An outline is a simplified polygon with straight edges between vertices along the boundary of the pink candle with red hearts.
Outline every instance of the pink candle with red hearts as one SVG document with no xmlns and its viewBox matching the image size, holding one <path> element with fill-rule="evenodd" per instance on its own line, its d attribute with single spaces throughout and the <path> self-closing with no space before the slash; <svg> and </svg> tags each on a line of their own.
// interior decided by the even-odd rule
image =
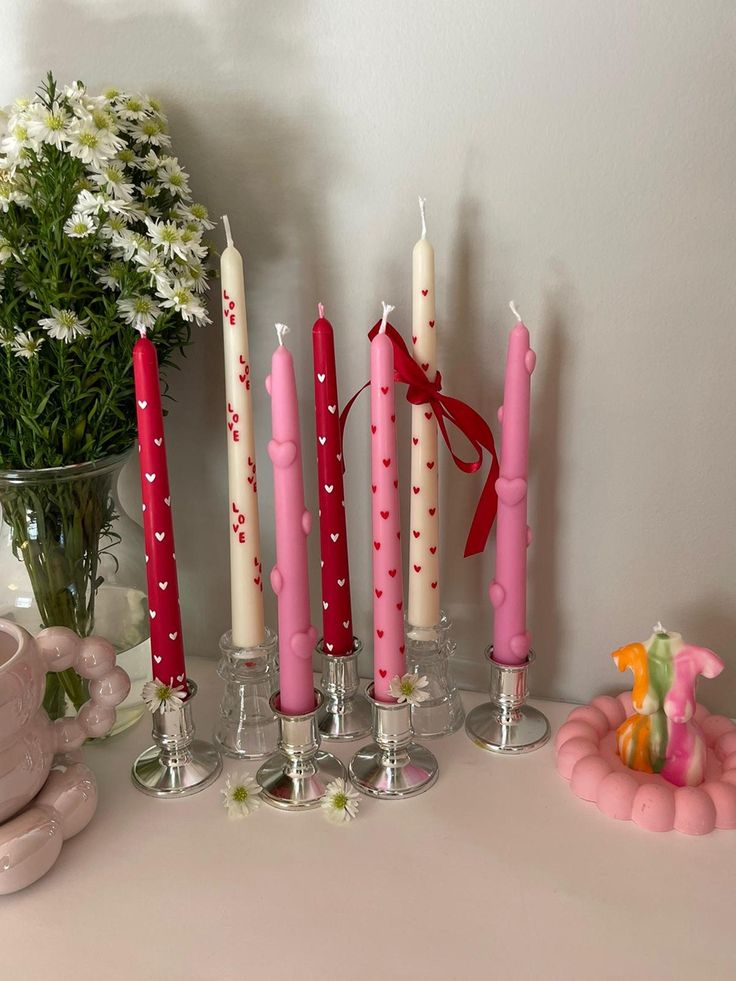
<svg viewBox="0 0 736 981">
<path fill-rule="evenodd" d="M 374 665 L 374 697 L 380 701 L 394 701 L 388 690 L 392 679 L 406 672 L 403 607 L 403 588 L 394 381 L 394 364 L 393 345 L 385 332 L 388 314 L 393 308 L 384 304 L 381 328 L 371 343 L 371 455 L 372 489 Z"/>
<path fill-rule="evenodd" d="M 342 439 L 338 398 L 333 329 L 320 303 L 318 317 L 312 330 L 318 467 L 323 628 L 323 645 L 328 654 L 339 656 L 353 651 L 353 636 L 343 474 Z"/>
<path fill-rule="evenodd" d="M 495 577 L 490 586 L 489 595 L 495 612 L 493 659 L 502 664 L 517 665 L 526 662 L 532 640 L 526 625 L 527 550 L 531 540 L 531 533 L 527 523 L 528 458 L 529 440 L 531 375 L 535 366 L 536 356 L 530 345 L 529 333 L 512 303 L 511 308 L 518 321 L 509 336 L 504 387 L 504 401 L 497 414 L 501 427 L 500 475 L 496 482 L 498 498 Z"/>
<path fill-rule="evenodd" d="M 273 465 L 276 554 L 276 564 L 271 573 L 271 584 L 277 598 L 280 671 L 280 709 L 286 715 L 299 715 L 311 712 L 315 707 L 312 667 L 312 654 L 317 638 L 316 629 L 311 624 L 307 545 L 306 540 L 311 527 L 311 516 L 305 505 L 297 392 L 293 359 L 282 340 L 288 327 L 277 323 L 279 343 L 272 358 L 271 373 L 266 380 L 266 388 L 271 398 L 272 418 L 272 438 L 268 445 L 268 453 Z"/>
<path fill-rule="evenodd" d="M 165 684 L 186 685 L 186 672 L 183 646 L 172 516 L 157 355 L 155 346 L 142 330 L 133 350 L 133 364 L 138 432 L 150 630 L 153 678 Z"/>
</svg>

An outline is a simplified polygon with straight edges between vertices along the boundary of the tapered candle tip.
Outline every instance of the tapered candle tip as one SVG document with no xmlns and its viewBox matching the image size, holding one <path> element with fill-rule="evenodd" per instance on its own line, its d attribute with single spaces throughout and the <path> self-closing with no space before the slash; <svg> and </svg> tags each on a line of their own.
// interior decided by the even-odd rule
<svg viewBox="0 0 736 981">
<path fill-rule="evenodd" d="M 320 319 L 324 319 L 324 306 L 322 303 L 318 303 L 318 315 Z"/>
<path fill-rule="evenodd" d="M 224 226 L 226 237 L 227 246 L 229 247 L 234 245 L 228 216 L 223 214 L 222 221 Z"/>
<path fill-rule="evenodd" d="M 514 301 L 513 300 L 509 302 L 509 306 L 511 311 L 516 318 L 517 322 L 521 323 L 522 319 L 518 311 Z"/>
<path fill-rule="evenodd" d="M 386 332 L 388 316 L 395 308 L 394 306 L 388 304 L 384 301 L 382 301 L 382 318 L 379 333 L 384 333 Z"/>
<path fill-rule="evenodd" d="M 419 196 L 419 204 L 421 220 L 421 238 L 425 240 L 427 236 L 426 215 L 426 198 Z"/>
<path fill-rule="evenodd" d="M 280 323 L 276 323 L 275 327 L 278 337 L 278 341 L 280 346 L 284 346 L 284 335 L 289 332 L 289 327 L 285 324 Z"/>
</svg>

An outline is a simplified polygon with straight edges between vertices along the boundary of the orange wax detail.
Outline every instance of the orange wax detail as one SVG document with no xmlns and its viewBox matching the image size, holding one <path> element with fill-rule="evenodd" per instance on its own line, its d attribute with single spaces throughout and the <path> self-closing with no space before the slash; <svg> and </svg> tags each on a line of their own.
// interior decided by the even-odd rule
<svg viewBox="0 0 736 981">
<path fill-rule="evenodd" d="M 649 773 L 653 772 L 650 760 L 649 747 L 650 725 L 650 717 L 636 714 L 626 719 L 617 729 L 617 744 L 619 755 L 623 762 L 631 768 L 639 771 Z"/>
<path fill-rule="evenodd" d="M 612 656 L 618 668 L 622 672 L 629 668 L 633 671 L 634 681 L 632 691 L 632 699 L 634 707 L 640 710 L 649 690 L 649 675 L 647 649 L 640 643 L 631 643 L 613 652 Z"/>
</svg>

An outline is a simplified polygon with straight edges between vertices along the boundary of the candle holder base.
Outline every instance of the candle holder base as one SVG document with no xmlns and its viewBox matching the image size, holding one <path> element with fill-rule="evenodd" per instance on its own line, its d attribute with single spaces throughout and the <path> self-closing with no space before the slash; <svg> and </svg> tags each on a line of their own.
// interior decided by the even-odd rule
<svg viewBox="0 0 736 981">
<path fill-rule="evenodd" d="M 367 696 L 373 711 L 373 732 L 375 741 L 358 750 L 351 761 L 349 770 L 352 783 L 361 793 L 381 799 L 402 799 L 422 793 L 430 788 L 436 782 L 439 770 L 437 761 L 431 752 L 424 747 L 413 742 L 411 707 L 408 703 L 380 702 L 373 697 L 373 685 L 369 685 Z"/>
<path fill-rule="evenodd" d="M 262 797 L 269 805 L 286 810 L 304 810 L 319 806 L 326 792 L 327 785 L 334 780 L 346 778 L 345 766 L 331 754 L 319 750 L 320 739 L 316 719 L 324 703 L 323 693 L 315 689 L 315 707 L 311 712 L 300 715 L 285 715 L 280 710 L 280 693 L 276 692 L 270 699 L 271 708 L 278 718 L 280 727 L 278 750 L 258 770 L 256 779 L 262 789 Z"/>
<path fill-rule="evenodd" d="M 550 725 L 543 713 L 525 703 L 528 696 L 528 670 L 534 659 L 534 652 L 530 651 L 526 662 L 518 665 L 503 665 L 493 660 L 493 646 L 485 651 L 491 667 L 490 702 L 478 706 L 469 713 L 466 722 L 466 731 L 471 740 L 482 749 L 499 754 L 521 754 L 533 751 L 544 745 L 550 738 Z"/>
<path fill-rule="evenodd" d="M 343 655 L 333 655 L 326 651 L 322 639 L 317 643 L 316 652 L 323 656 L 322 688 L 325 694 L 324 703 L 317 717 L 318 730 L 322 738 L 347 742 L 361 738 L 370 733 L 372 724 L 371 707 L 367 699 L 358 691 L 360 683 L 358 668 L 358 658 L 362 650 L 362 642 L 357 638 L 353 638 L 353 652 Z"/>
<path fill-rule="evenodd" d="M 226 683 L 219 707 L 219 718 L 213 735 L 214 741 L 222 753 L 230 757 L 245 760 L 263 759 L 275 752 L 278 736 L 278 720 L 269 703 L 276 686 L 278 638 L 274 632 L 267 628 L 263 643 L 252 647 L 244 648 L 233 644 L 231 631 L 226 632 L 220 639 L 221 659 L 218 668 L 218 676 Z"/>
<path fill-rule="evenodd" d="M 456 645 L 451 635 L 452 623 L 443 612 L 439 624 L 429 627 L 421 627 L 405 622 L 407 667 L 408 672 L 427 677 L 428 683 L 427 691 L 429 698 L 411 708 L 412 725 L 415 735 L 422 738 L 435 738 L 455 732 L 461 727 L 465 719 L 465 713 L 460 694 L 454 682 L 452 663 Z"/>
<path fill-rule="evenodd" d="M 137 789 L 148 795 L 163 798 L 172 798 L 188 796 L 205 789 L 217 779 L 222 769 L 222 760 L 219 752 L 211 743 L 193 738 L 195 730 L 192 714 L 192 703 L 197 693 L 197 685 L 187 678 L 188 698 L 179 708 L 164 712 L 159 709 L 153 713 L 153 737 L 155 745 L 143 752 L 136 760 L 132 768 L 132 780 Z"/>
</svg>

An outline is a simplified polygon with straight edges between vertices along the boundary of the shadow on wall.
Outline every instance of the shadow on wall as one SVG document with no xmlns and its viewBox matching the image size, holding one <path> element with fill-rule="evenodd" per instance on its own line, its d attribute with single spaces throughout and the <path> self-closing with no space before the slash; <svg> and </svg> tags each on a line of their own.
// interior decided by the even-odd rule
<svg viewBox="0 0 736 981">
<path fill-rule="evenodd" d="M 29 5 L 25 22 L 27 86 L 31 90 L 49 67 L 64 82 L 80 76 L 93 91 L 112 85 L 157 95 L 169 117 L 174 151 L 190 174 L 195 197 L 204 201 L 214 218 L 228 210 L 238 246 L 245 258 L 250 310 L 258 307 L 259 284 L 284 307 L 261 301 L 274 320 L 289 320 L 292 311 L 311 309 L 315 282 L 327 292 L 329 284 L 317 281 L 309 256 L 319 256 L 327 269 L 324 227 L 305 192 L 338 166 L 332 145 L 327 169 L 319 139 L 322 106 L 310 102 L 309 81 L 314 72 L 306 48 L 299 49 L 293 39 L 303 36 L 304 6 L 296 0 L 282 0 L 275 20 L 269 5 L 239 0 L 220 0 L 208 10 L 187 8 L 170 0 L 155 4 L 134 0 L 124 8 L 68 2 L 56 2 L 52 19 L 37 5 Z M 210 306 L 213 325 L 197 334 L 179 373 L 171 373 L 167 427 L 182 607 L 189 652 L 216 655 L 218 637 L 230 624 L 227 519 L 227 476 L 219 287 L 213 282 Z M 270 431 L 270 404 L 263 385 L 274 346 L 272 325 L 250 322 L 250 344 L 255 373 L 253 389 L 257 429 L 259 494 L 265 571 L 273 564 L 272 474 L 263 436 Z M 283 111 L 241 99 L 250 75 L 270 73 L 280 80 Z M 291 334 L 301 394 L 311 391 L 311 359 L 308 329 Z M 138 468 L 133 462 L 123 476 L 122 496 L 134 516 L 139 517 Z M 304 273 L 291 276 L 289 290 L 268 288 L 272 265 L 296 267 L 307 257 Z M 110 79 L 105 68 L 107 47 L 117 53 L 110 61 L 119 65 L 121 50 L 130 52 L 126 73 Z M 59 46 L 58 25 L 63 23 L 64 37 L 91 38 L 95 43 Z M 314 460 L 308 450 L 304 455 L 306 487 L 313 487 Z M 275 605 L 269 588 L 265 590 L 268 622 L 275 623 Z M 297 93 L 300 112 L 293 112 L 284 91 Z M 210 239 L 218 249 L 222 235 L 216 227 Z M 203 568 L 203 555 L 212 563 Z"/>
</svg>

